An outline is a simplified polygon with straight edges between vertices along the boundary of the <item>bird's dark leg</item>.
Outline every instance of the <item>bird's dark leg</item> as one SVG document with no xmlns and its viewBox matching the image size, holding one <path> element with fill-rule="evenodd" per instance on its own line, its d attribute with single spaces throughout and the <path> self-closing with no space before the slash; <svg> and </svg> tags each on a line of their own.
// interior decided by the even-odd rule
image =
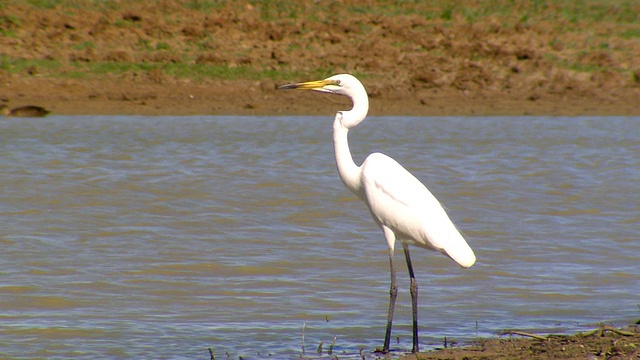
<svg viewBox="0 0 640 360">
<path fill-rule="evenodd" d="M 415 353 L 419 351 L 418 330 L 418 323 L 417 319 L 418 315 L 418 288 L 413 269 L 408 245 L 403 244 L 404 253 L 410 277 L 410 291 L 412 302 L 412 316 L 413 322 L 412 326 L 413 334 L 413 343 L 412 352 Z"/>
<path fill-rule="evenodd" d="M 394 261 L 394 250 L 390 246 L 389 250 L 390 272 L 391 278 L 390 295 L 387 324 L 383 349 L 383 353 L 389 352 L 392 324 L 394 312 L 395 303 L 397 296 L 398 289 L 396 281 L 396 273 Z"/>
</svg>

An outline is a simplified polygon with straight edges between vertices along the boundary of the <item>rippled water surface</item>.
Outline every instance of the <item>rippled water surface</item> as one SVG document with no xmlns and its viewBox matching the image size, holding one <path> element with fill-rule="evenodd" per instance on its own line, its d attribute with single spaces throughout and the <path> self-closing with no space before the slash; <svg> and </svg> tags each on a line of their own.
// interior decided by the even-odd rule
<svg viewBox="0 0 640 360">
<path fill-rule="evenodd" d="M 0 119 L 0 250 L 0 353 L 8 357 L 41 358 L 175 358 L 208 359 L 210 346 L 219 358 L 300 357 L 303 323 L 306 351 L 313 354 L 322 340 L 325 351 L 336 336 L 334 353 L 352 355 L 381 345 L 384 334 L 389 282 L 386 243 L 363 205 L 343 187 L 336 174 L 331 141 L 331 117 L 50 117 L 43 119 Z M 351 146 L 358 164 L 370 152 L 381 151 L 397 159 L 425 183 L 442 202 L 475 251 L 479 262 L 466 271 L 442 255 L 417 248 L 412 253 L 420 290 L 420 319 L 422 348 L 440 344 L 444 336 L 464 342 L 508 328 L 542 332 L 568 332 L 590 328 L 597 322 L 630 323 L 640 317 L 640 118 L 373 118 L 351 132 Z M 406 268 L 398 251 L 400 291 L 394 329 L 394 348 L 410 351 L 410 306 Z"/>
</svg>

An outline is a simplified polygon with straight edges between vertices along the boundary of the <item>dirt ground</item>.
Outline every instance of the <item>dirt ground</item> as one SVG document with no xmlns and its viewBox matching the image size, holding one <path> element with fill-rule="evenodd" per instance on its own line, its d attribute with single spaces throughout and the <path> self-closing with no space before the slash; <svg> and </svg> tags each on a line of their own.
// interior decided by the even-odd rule
<svg viewBox="0 0 640 360">
<path fill-rule="evenodd" d="M 332 116 L 338 110 L 348 109 L 349 102 L 336 96 L 304 92 L 276 91 L 276 86 L 286 84 L 286 81 L 225 80 L 203 84 L 178 79 L 160 84 L 150 81 L 132 82 L 118 78 L 114 79 L 108 78 L 84 80 L 48 78 L 12 78 L 7 86 L 0 88 L 0 101 L 11 106 L 32 105 L 43 106 L 55 114 L 80 115 L 84 114 L 107 115 L 319 115 Z M 458 115 L 552 115 L 556 116 L 605 115 L 635 116 L 640 115 L 640 96 L 634 93 L 607 94 L 605 99 L 597 96 L 548 95 L 531 101 L 522 96 L 505 96 L 498 92 L 467 94 L 452 90 L 434 90 L 420 95 L 410 94 L 404 97 L 386 96 L 372 96 L 369 115 L 453 116 Z M 366 87 L 384 86 L 383 82 L 362 80 Z M 292 80 L 292 82 L 314 80 L 305 78 Z"/>
<path fill-rule="evenodd" d="M 552 335 L 532 338 L 528 336 L 519 335 L 504 335 L 498 339 L 482 340 L 471 346 L 458 348 L 444 349 L 404 357 L 403 360 L 441 360 L 445 359 L 460 360 L 479 360 L 483 359 L 502 360 L 533 359 L 600 360 L 640 360 L 640 333 L 637 328 L 615 329 L 606 325 L 602 325 L 597 329 L 582 334 L 570 335 Z"/>
<path fill-rule="evenodd" d="M 372 7 L 363 11 L 359 1 L 341 1 L 286 3 L 220 2 L 207 8 L 204 1 L 161 0 L 153 2 L 112 1 L 98 8 L 95 2 L 67 2 L 76 6 L 35 7 L 20 1 L 6 1 L 0 9 L 0 101 L 15 106 L 30 104 L 44 106 L 56 114 L 128 114 L 163 115 L 222 114 L 313 114 L 330 116 L 347 102 L 343 100 L 311 93 L 275 91 L 276 85 L 344 72 L 359 74 L 371 97 L 371 115 L 640 115 L 640 40 L 638 24 L 606 19 L 620 9 L 607 10 L 603 21 L 577 21 L 560 16 L 565 9 L 554 9 L 553 2 L 541 11 L 511 2 L 513 15 L 486 15 L 470 20 L 462 15 L 474 10 L 453 7 L 414 9 L 442 14 L 429 19 L 396 5 L 388 16 Z M 175 64 L 220 67 L 232 70 L 250 69 L 248 76 L 180 76 L 166 69 Z M 89 70 L 106 63 L 116 66 L 134 63 L 145 65 L 135 70 L 104 72 Z"/>
</svg>

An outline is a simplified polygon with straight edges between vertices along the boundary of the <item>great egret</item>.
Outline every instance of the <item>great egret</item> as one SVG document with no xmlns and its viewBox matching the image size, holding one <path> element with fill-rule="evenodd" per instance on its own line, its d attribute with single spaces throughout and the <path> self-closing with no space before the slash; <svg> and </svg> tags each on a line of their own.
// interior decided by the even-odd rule
<svg viewBox="0 0 640 360">
<path fill-rule="evenodd" d="M 6 105 L 2 104 L 4 105 L 0 105 L 0 113 L 8 117 L 43 117 L 50 113 L 49 111 L 39 106 L 29 105 L 18 107 L 11 109 Z"/>
<path fill-rule="evenodd" d="M 394 258 L 394 247 L 397 239 L 402 245 L 410 277 L 410 291 L 412 300 L 413 336 L 412 352 L 419 351 L 418 336 L 417 309 L 418 289 L 410 257 L 409 245 L 440 251 L 465 268 L 472 266 L 476 260 L 474 253 L 452 222 L 439 202 L 425 186 L 395 160 L 381 153 L 374 153 L 368 156 L 360 167 L 355 164 L 349 149 L 347 132 L 365 119 L 369 108 L 368 95 L 362 83 L 351 74 L 338 74 L 323 80 L 283 85 L 278 89 L 306 89 L 348 96 L 354 105 L 350 111 L 338 111 L 335 117 L 333 127 L 333 139 L 336 162 L 339 175 L 344 185 L 367 205 L 374 220 L 381 228 L 388 244 L 391 279 L 389 307 L 383 352 L 389 352 L 392 323 L 397 292 Z"/>
</svg>

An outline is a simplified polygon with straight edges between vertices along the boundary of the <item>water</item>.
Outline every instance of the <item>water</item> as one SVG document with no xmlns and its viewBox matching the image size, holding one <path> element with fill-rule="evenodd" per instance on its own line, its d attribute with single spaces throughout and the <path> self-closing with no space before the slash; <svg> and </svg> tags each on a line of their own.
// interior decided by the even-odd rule
<svg viewBox="0 0 640 360">
<path fill-rule="evenodd" d="M 219 358 L 295 358 L 300 356 L 303 325 L 307 353 L 316 356 L 317 345 L 324 341 L 324 356 L 335 336 L 334 354 L 357 357 L 361 345 L 368 352 L 383 342 L 388 294 L 388 264 L 385 241 L 363 205 L 341 185 L 336 173 L 331 142 L 331 117 L 51 117 L 43 119 L 7 119 L 0 121 L 0 220 L 0 353 L 9 358 L 209 358 L 209 346 Z M 640 242 L 638 238 L 640 219 L 640 118 L 399 118 L 370 118 L 350 134 L 352 151 L 358 164 L 369 152 L 382 151 L 403 163 L 441 200 L 476 252 L 478 263 L 466 271 L 439 254 L 416 248 L 412 253 L 420 290 L 420 320 L 422 348 L 440 345 L 444 336 L 462 343 L 509 328 L 546 333 L 560 333 L 591 329 L 597 321 L 625 325 L 640 317 Z M 400 286 L 392 347 L 410 351 L 410 306 L 406 269 L 398 250 Z"/>
</svg>

